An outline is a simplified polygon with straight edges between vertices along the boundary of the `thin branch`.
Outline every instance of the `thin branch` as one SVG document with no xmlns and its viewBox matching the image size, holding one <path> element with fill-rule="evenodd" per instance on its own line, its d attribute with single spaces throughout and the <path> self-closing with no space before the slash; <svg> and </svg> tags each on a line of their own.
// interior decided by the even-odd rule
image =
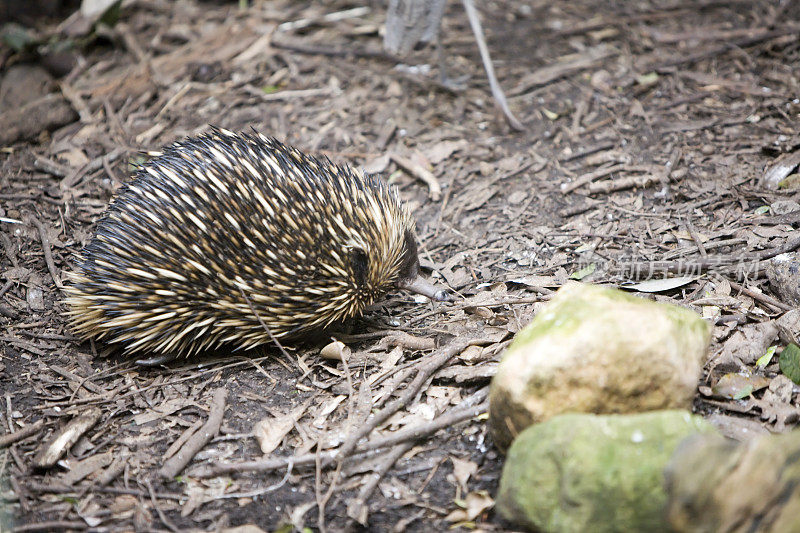
<svg viewBox="0 0 800 533">
<path fill-rule="evenodd" d="M 486 73 L 489 80 L 492 93 L 495 100 L 502 111 L 509 125 L 516 131 L 525 131 L 524 127 L 512 113 L 509 108 L 503 91 L 495 75 L 488 48 L 486 44 L 477 11 L 474 6 L 472 0 L 462 0 L 465 9 L 472 29 L 475 36 Z"/>
</svg>

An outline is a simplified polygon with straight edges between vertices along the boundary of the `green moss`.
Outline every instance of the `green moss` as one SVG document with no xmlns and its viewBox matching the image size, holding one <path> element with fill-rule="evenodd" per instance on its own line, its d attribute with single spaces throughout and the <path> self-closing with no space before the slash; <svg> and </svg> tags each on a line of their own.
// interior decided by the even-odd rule
<svg viewBox="0 0 800 533">
<path fill-rule="evenodd" d="M 668 304 L 655 302 L 641 298 L 617 289 L 582 283 L 569 283 L 560 289 L 555 296 L 536 316 L 531 323 L 517 334 L 509 349 L 511 351 L 527 344 L 544 335 L 568 336 L 574 334 L 578 328 L 598 319 L 603 320 L 607 318 L 608 304 L 613 303 L 634 309 L 639 308 L 643 311 L 655 311 L 666 314 L 678 329 L 687 328 L 693 332 L 708 335 L 711 327 L 691 310 Z"/>
<path fill-rule="evenodd" d="M 663 469 L 680 441 L 692 434 L 714 432 L 713 428 L 700 418 L 683 411 L 671 410 L 632 415 L 604 415 L 565 414 L 530 427 L 520 434 L 509 450 L 498 497 L 498 509 L 507 519 L 534 529 L 556 532 L 583 531 L 662 531 L 666 528 L 664 514 L 666 495 L 663 488 Z"/>
</svg>

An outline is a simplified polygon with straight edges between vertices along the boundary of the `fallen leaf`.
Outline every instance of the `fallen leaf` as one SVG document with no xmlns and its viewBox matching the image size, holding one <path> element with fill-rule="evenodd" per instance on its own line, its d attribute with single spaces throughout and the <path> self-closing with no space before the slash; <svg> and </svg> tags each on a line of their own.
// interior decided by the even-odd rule
<svg viewBox="0 0 800 533">
<path fill-rule="evenodd" d="M 461 487 L 462 491 L 467 492 L 467 483 L 469 479 L 478 469 L 478 465 L 471 461 L 463 460 L 453 457 L 450 458 L 454 468 L 453 474 Z"/>
<path fill-rule="evenodd" d="M 592 263 L 577 271 L 572 273 L 568 278 L 579 281 L 587 277 L 593 273 L 596 269 L 596 263 Z"/>
<path fill-rule="evenodd" d="M 436 164 L 450 157 L 454 152 L 464 150 L 468 147 L 468 142 L 464 139 L 456 141 L 443 141 L 436 144 L 426 151 L 425 154 L 431 164 Z"/>
<path fill-rule="evenodd" d="M 693 276 L 682 276 L 684 277 L 669 278 L 648 280 L 633 284 L 620 286 L 623 289 L 647 293 L 652 293 L 668 291 L 689 284 L 697 278 Z"/>
<path fill-rule="evenodd" d="M 731 399 L 741 399 L 749 396 L 755 391 L 767 387 L 770 381 L 766 378 L 762 376 L 756 376 L 743 373 L 729 373 L 722 376 L 716 384 L 712 388 L 712 393 L 716 396 Z"/>
<path fill-rule="evenodd" d="M 472 521 L 486 511 L 490 509 L 494 506 L 495 502 L 489 495 L 487 491 L 480 490 L 470 493 L 462 500 L 454 502 L 462 508 L 452 512 L 444 519 L 451 522 L 459 522 Z"/>
<path fill-rule="evenodd" d="M 779 359 L 779 365 L 782 373 L 790 379 L 796 384 L 800 384 L 800 347 L 794 344 L 789 344 L 781 353 Z"/>
<path fill-rule="evenodd" d="M 293 428 L 295 419 L 291 414 L 280 417 L 267 417 L 257 422 L 254 426 L 252 432 L 258 442 L 263 454 L 269 454 L 279 446 L 283 439 Z"/>
</svg>

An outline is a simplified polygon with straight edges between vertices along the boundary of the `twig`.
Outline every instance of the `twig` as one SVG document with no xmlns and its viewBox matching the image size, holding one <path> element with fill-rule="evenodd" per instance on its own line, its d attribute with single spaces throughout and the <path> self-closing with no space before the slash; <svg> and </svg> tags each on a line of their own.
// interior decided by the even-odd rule
<svg viewBox="0 0 800 533">
<path fill-rule="evenodd" d="M 484 402 L 475 406 L 461 407 L 434 419 L 427 423 L 414 426 L 400 430 L 391 435 L 374 439 L 358 447 L 357 452 L 350 455 L 351 459 L 391 446 L 399 444 L 407 440 L 417 440 L 443 429 L 477 416 L 487 411 L 489 402 Z M 306 466 L 315 463 L 318 457 L 315 452 L 294 457 L 261 460 L 236 463 L 221 464 L 208 468 L 193 471 L 193 475 L 204 478 L 239 472 L 265 472 L 283 468 L 290 464 L 297 466 Z M 318 454 L 322 464 L 330 464 L 335 458 L 338 450 L 332 450 Z"/>
<path fill-rule="evenodd" d="M 495 300 L 477 303 L 466 303 L 444 306 L 440 306 L 433 310 L 414 317 L 408 321 L 407 325 L 412 325 L 428 317 L 452 311 L 461 310 L 478 307 L 494 307 L 506 305 L 518 305 L 536 303 L 549 299 L 553 291 L 543 288 L 530 288 L 540 293 L 540 296 L 520 298 L 509 300 Z"/>
<path fill-rule="evenodd" d="M 322 464 L 320 460 L 321 442 L 318 442 L 317 449 L 315 487 L 315 491 L 318 510 L 318 526 L 321 533 L 325 533 L 326 529 L 325 522 L 325 509 L 336 488 L 341 472 L 343 465 L 343 461 L 339 460 L 329 486 L 325 494 L 321 494 L 322 471 L 321 473 Z M 352 378 L 346 354 L 341 360 L 345 373 L 346 380 L 348 388 L 348 426 L 351 427 L 355 424 L 359 423 L 359 417 L 356 411 L 356 401 Z M 345 350 L 349 353 L 349 349 Z"/>
<path fill-rule="evenodd" d="M 244 85 L 243 90 L 247 93 L 257 97 L 264 101 L 277 101 L 320 96 L 329 96 L 335 91 L 329 87 L 308 89 L 288 90 L 283 90 L 272 93 L 266 93 L 254 86 L 250 85 Z"/>
<path fill-rule="evenodd" d="M 621 164 L 613 165 L 609 167 L 598 169 L 592 172 L 587 173 L 580 176 L 570 183 L 563 185 L 561 189 L 562 194 L 566 194 L 571 192 L 598 179 L 613 173 L 624 169 L 625 165 Z"/>
<path fill-rule="evenodd" d="M 23 428 L 16 431 L 16 432 L 0 436 L 0 448 L 3 448 L 28 437 L 39 431 L 44 425 L 44 420 L 41 419 Z"/>
<path fill-rule="evenodd" d="M 277 31 L 290 31 L 305 28 L 314 24 L 318 24 L 328 22 L 335 22 L 348 19 L 361 17 L 370 13 L 371 8 L 367 6 L 363 6 L 326 14 L 321 16 L 305 18 L 294 21 L 285 22 L 277 26 Z"/>
<path fill-rule="evenodd" d="M 55 520 L 35 523 L 31 523 L 17 526 L 13 529 L 14 533 L 30 533 L 43 531 L 44 532 L 60 531 L 79 530 L 84 530 L 88 528 L 88 526 L 85 522 L 79 521 Z"/>
<path fill-rule="evenodd" d="M 757 259 L 762 260 L 767 260 L 782 254 L 791 252 L 795 250 L 800 247 L 800 237 L 794 239 L 787 242 L 782 246 L 768 250 L 763 251 L 756 254 Z"/>
<path fill-rule="evenodd" d="M 585 149 L 574 153 L 559 160 L 560 163 L 565 163 L 581 159 L 599 152 L 608 150 L 614 147 L 616 143 L 609 142 L 605 142 Z"/>
<path fill-rule="evenodd" d="M 67 176 L 67 169 L 62 165 L 44 157 L 36 157 L 33 164 L 34 168 L 60 178 Z"/>
<path fill-rule="evenodd" d="M 113 480 L 123 472 L 128 464 L 128 457 L 126 453 L 123 457 L 118 457 L 113 460 L 112 464 L 107 467 L 95 480 L 96 485 L 101 486 L 105 486 L 112 482 Z M 91 490 L 96 489 L 93 486 Z"/>
<path fill-rule="evenodd" d="M 486 73 L 489 80 L 492 93 L 495 100 L 502 111 L 509 125 L 516 131 L 525 131 L 524 127 L 512 113 L 509 108 L 503 91 L 496 78 L 488 48 L 486 44 L 477 11 L 474 6 L 472 0 L 462 0 L 466 12 L 472 29 L 475 36 Z"/>
<path fill-rule="evenodd" d="M 693 54 L 682 57 L 678 57 L 650 67 L 646 70 L 661 72 L 676 66 L 693 63 L 720 55 L 726 52 L 734 49 L 746 47 L 786 35 L 796 34 L 800 33 L 800 27 L 796 26 L 788 26 L 778 29 L 764 32 L 759 34 L 732 40 L 724 43 L 716 47 Z"/>
<path fill-rule="evenodd" d="M 44 254 L 45 261 L 53 281 L 57 288 L 62 289 L 63 286 L 58 276 L 58 273 L 54 264 L 51 247 L 47 230 L 35 215 L 31 214 L 26 218 L 37 228 L 40 238 Z"/>
<path fill-rule="evenodd" d="M 363 485 L 357 497 L 347 503 L 347 514 L 350 519 L 356 521 L 362 526 L 366 527 L 368 520 L 368 516 L 369 508 L 367 502 L 377 487 L 379 482 L 400 458 L 409 450 L 414 446 L 413 440 L 399 445 L 387 453 L 384 459 L 378 467 L 372 471 L 368 478 L 367 482 Z"/>
<path fill-rule="evenodd" d="M 78 114 L 82 123 L 87 124 L 93 122 L 93 119 L 91 111 L 88 106 L 83 100 L 78 92 L 73 89 L 69 84 L 62 82 L 60 85 L 61 92 L 64 97 Z"/>
<path fill-rule="evenodd" d="M 227 395 L 227 389 L 223 387 L 216 390 L 213 394 L 209 416 L 208 420 L 200 430 L 194 434 L 176 454 L 165 462 L 159 471 L 159 475 L 163 478 L 167 479 L 171 479 L 181 472 L 192 459 L 219 430 L 223 418 Z"/>
<path fill-rule="evenodd" d="M 418 367 L 416 376 L 403 392 L 394 400 L 388 404 L 380 411 L 367 419 L 359 429 L 347 437 L 337 453 L 337 460 L 341 460 L 349 455 L 356 448 L 359 441 L 388 419 L 403 407 L 408 405 L 423 385 L 436 371 L 469 346 L 489 343 L 486 339 L 468 339 L 466 340 L 454 341 L 433 354 L 429 355 L 424 361 L 422 365 Z"/>
<path fill-rule="evenodd" d="M 120 147 L 105 155 L 97 157 L 75 170 L 70 174 L 59 182 L 59 190 L 63 193 L 78 183 L 85 174 L 93 172 L 102 168 L 104 164 L 104 161 L 113 162 L 121 156 L 126 151 Z"/>
<path fill-rule="evenodd" d="M 389 446 L 393 446 L 410 439 L 415 440 L 422 438 L 442 429 L 472 418 L 488 410 L 488 403 L 484 402 L 472 407 L 469 402 L 464 402 L 466 405 L 436 418 L 430 422 L 402 429 L 388 436 L 373 439 L 357 447 L 356 453 L 348 454 L 350 458 L 360 454 L 365 454 Z M 297 466 L 305 466 L 315 463 L 317 456 L 315 452 L 294 457 L 262 460 L 237 463 L 219 464 L 211 467 L 195 470 L 193 474 L 204 478 L 244 471 L 257 472 L 264 472 L 287 467 L 290 462 Z M 329 464 L 341 453 L 341 449 L 319 453 L 320 462 L 324 465 Z"/>
<path fill-rule="evenodd" d="M 272 333 L 269 327 L 261 317 L 250 300 L 242 289 L 240 288 L 241 293 L 249 307 L 257 319 L 262 328 L 267 332 L 270 339 L 279 349 L 282 354 L 289 362 L 293 362 L 293 358 L 288 353 L 277 339 Z"/>
<path fill-rule="evenodd" d="M 794 308 L 768 295 L 750 289 L 736 282 L 729 280 L 727 280 L 731 288 L 744 294 L 756 300 L 773 307 L 780 311 L 786 312 L 790 311 Z"/>
<path fill-rule="evenodd" d="M 283 478 L 278 482 L 269 486 L 260 488 L 249 492 L 235 492 L 227 493 L 214 497 L 213 500 L 248 498 L 253 498 L 277 490 L 286 484 L 293 470 L 294 462 L 289 461 Z"/>
<path fill-rule="evenodd" d="M 158 504 L 155 492 L 149 479 L 145 483 L 153 505 L 162 523 L 171 531 L 175 532 L 179 531 L 177 527 L 169 520 L 163 512 Z"/>
<path fill-rule="evenodd" d="M 25 486 L 26 490 L 37 493 L 48 494 L 76 494 L 80 492 L 81 487 L 77 487 L 67 486 L 53 482 L 43 483 L 38 483 L 33 481 L 27 480 Z M 94 492 L 122 495 L 131 495 L 144 498 L 148 493 L 140 489 L 127 488 L 123 487 L 108 487 L 95 485 L 90 489 Z M 159 493 L 155 495 L 160 499 L 168 499 L 176 501 L 180 501 L 186 498 L 185 494 L 169 493 Z"/>
<path fill-rule="evenodd" d="M 201 428 L 203 424 L 203 420 L 197 420 L 191 426 L 184 430 L 182 434 L 170 445 L 163 455 L 164 459 L 169 459 L 177 452 L 178 452 L 185 442 Z"/>
<path fill-rule="evenodd" d="M 441 197 L 441 187 L 436 177 L 430 171 L 408 159 L 397 154 L 390 154 L 390 158 L 400 167 L 408 173 L 422 181 L 428 186 L 430 198 L 434 201 L 438 201 Z"/>
<path fill-rule="evenodd" d="M 687 229 L 694 242 L 697 247 L 701 257 L 708 257 L 708 252 L 703 244 L 699 234 L 691 221 L 687 219 L 686 223 Z"/>
<path fill-rule="evenodd" d="M 319 55 L 333 57 L 349 57 L 378 59 L 393 63 L 400 63 L 402 60 L 396 56 L 385 52 L 381 50 L 377 51 L 353 47 L 345 49 L 339 49 L 328 46 L 317 46 L 298 43 L 284 42 L 277 41 L 273 38 L 270 43 L 272 47 L 310 55 Z"/>
<path fill-rule="evenodd" d="M 634 188 L 645 188 L 650 186 L 658 180 L 657 176 L 650 174 L 639 176 L 629 176 L 617 179 L 612 179 L 590 184 L 588 188 L 590 194 L 607 194 L 613 192 Z"/>
</svg>

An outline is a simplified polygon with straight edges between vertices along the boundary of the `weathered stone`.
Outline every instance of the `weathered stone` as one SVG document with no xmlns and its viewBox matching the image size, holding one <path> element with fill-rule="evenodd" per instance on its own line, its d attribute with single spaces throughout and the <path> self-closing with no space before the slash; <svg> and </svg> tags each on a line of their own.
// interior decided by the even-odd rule
<svg viewBox="0 0 800 533">
<path fill-rule="evenodd" d="M 787 302 L 794 306 L 800 306 L 800 262 L 796 253 L 781 254 L 773 258 L 767 263 L 765 271 L 771 287 L 780 295 L 782 300 Z"/>
<path fill-rule="evenodd" d="M 670 410 L 631 415 L 605 415 L 569 414 L 557 416 L 546 422 L 532 426 L 522 432 L 509 449 L 500 484 L 497 507 L 502 515 L 516 524 L 539 531 L 554 532 L 590 531 L 665 531 L 665 506 L 667 499 L 663 486 L 663 470 L 674 450 L 682 440 L 691 435 L 714 431 L 710 424 L 686 411 Z"/>
<path fill-rule="evenodd" d="M 0 82 L 0 113 L 20 108 L 29 103 L 48 94 L 53 90 L 55 83 L 51 75 L 38 65 L 18 64 L 8 69 Z"/>
<path fill-rule="evenodd" d="M 768 435 L 740 444 L 716 435 L 695 436 L 683 442 L 676 450 L 665 472 L 668 501 L 668 521 L 675 531 L 696 533 L 715 532 L 781 532 L 800 531 L 800 463 L 796 460 L 800 453 L 800 430 L 784 435 Z"/>
<path fill-rule="evenodd" d="M 490 425 L 497 446 L 506 448 L 516 435 L 528 426 L 565 412 L 622 413 L 689 407 L 696 388 L 710 336 L 710 326 L 695 313 L 677 306 L 652 302 L 617 290 L 579 283 L 571 283 L 561 288 L 555 296 L 517 336 L 502 360 L 491 386 L 490 403 Z"/>
</svg>

